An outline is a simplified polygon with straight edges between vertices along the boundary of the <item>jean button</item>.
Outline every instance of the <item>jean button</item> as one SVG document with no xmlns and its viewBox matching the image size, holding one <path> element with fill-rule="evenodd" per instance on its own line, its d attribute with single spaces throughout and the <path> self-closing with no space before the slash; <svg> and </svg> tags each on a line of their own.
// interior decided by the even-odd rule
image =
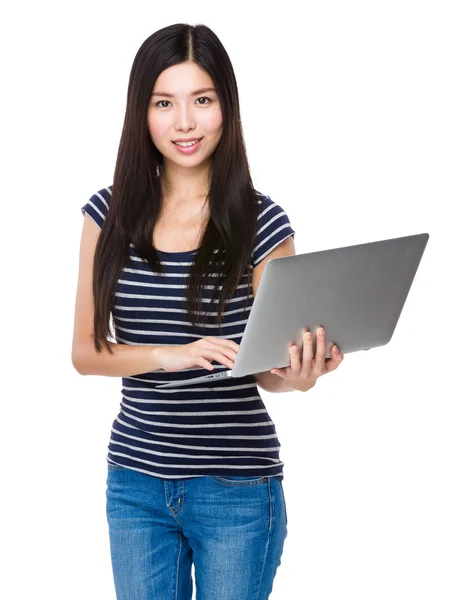
<svg viewBox="0 0 459 600">
<path fill-rule="evenodd" d="M 264 482 L 267 482 L 268 480 L 268 478 L 266 477 L 264 477 Z"/>
</svg>

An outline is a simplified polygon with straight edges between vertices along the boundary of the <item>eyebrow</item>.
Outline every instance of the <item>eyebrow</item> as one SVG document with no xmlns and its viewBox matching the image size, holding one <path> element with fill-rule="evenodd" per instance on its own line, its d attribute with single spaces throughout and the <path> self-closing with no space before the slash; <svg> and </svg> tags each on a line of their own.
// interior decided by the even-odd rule
<svg viewBox="0 0 459 600">
<path fill-rule="evenodd" d="M 191 97 L 192 96 L 200 94 L 211 91 L 216 92 L 216 90 L 215 89 L 211 87 L 207 87 L 207 88 L 198 89 L 191 93 Z M 152 96 L 160 96 L 164 97 L 173 98 L 175 97 L 173 95 L 166 92 L 154 92 L 153 91 Z"/>
</svg>

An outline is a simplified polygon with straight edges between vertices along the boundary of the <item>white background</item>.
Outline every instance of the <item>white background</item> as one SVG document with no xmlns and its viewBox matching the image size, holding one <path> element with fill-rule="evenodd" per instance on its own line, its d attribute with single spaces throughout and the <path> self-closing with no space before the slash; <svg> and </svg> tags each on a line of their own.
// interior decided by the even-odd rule
<svg viewBox="0 0 459 600">
<path fill-rule="evenodd" d="M 2 329 L 3 333 L 1 438 L 2 450 L 1 543 L 5 550 L 0 594 L 9 600 L 42 597 L 48 600 L 114 599 L 105 506 L 106 455 L 111 425 L 120 405 L 121 379 L 78 375 L 70 362 L 82 216 L 80 208 L 95 191 L 111 184 L 125 107 L 128 79 L 134 56 L 145 39 L 157 30 L 178 21 L 211 26 L 228 51 L 238 80 L 243 128 L 254 185 L 285 209 L 294 228 L 297 254 L 427 231 L 431 236 L 391 343 L 379 349 L 347 355 L 338 371 L 321 379 L 310 393 L 262 394 L 282 443 L 289 530 L 271 598 L 275 600 L 407 600 L 456 600 L 459 596 L 458 369 L 457 222 L 459 141 L 458 20 L 455 2 L 409 0 L 284 2 L 160 2 L 21 3 L 3 12 L 1 29 L 2 91 Z"/>
</svg>

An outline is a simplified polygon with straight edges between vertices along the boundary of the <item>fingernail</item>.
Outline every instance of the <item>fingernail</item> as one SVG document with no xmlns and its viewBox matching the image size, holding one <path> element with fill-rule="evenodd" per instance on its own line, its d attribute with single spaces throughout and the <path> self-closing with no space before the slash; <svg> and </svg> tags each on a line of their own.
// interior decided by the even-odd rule
<svg viewBox="0 0 459 600">
<path fill-rule="evenodd" d="M 336 354 L 337 353 L 339 352 L 339 349 L 337 345 L 334 345 L 333 350 Z"/>
</svg>

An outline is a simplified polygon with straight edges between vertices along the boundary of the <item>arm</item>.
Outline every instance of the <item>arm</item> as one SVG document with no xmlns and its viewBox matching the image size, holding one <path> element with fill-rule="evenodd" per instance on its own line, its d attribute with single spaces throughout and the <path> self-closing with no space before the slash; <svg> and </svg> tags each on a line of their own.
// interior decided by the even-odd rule
<svg viewBox="0 0 459 600">
<path fill-rule="evenodd" d="M 161 369 L 158 357 L 158 350 L 165 346 L 133 346 L 108 342 L 114 354 L 110 354 L 104 346 L 99 354 L 96 352 L 92 338 L 85 342 L 81 342 L 76 345 L 72 354 L 72 364 L 79 374 L 84 375 L 97 375 L 117 377 L 126 377 L 143 373 L 154 371 Z"/>
<path fill-rule="evenodd" d="M 267 255 L 252 271 L 252 286 L 254 298 L 255 298 L 262 276 L 264 270 L 268 261 L 274 258 L 285 256 L 290 256 L 295 255 L 295 249 L 293 236 L 289 236 Z M 285 380 L 281 377 L 268 371 L 255 373 L 254 376 L 259 386 L 266 391 L 273 393 L 296 391 L 295 389 L 291 388 Z"/>
<path fill-rule="evenodd" d="M 93 329 L 94 309 L 92 292 L 93 280 L 93 263 L 96 246 L 99 234 L 99 228 L 90 216 L 85 214 L 80 246 L 79 273 L 76 298 L 74 330 L 72 348 L 72 364 L 78 373 L 84 375 L 100 375 L 117 377 L 128 376 L 154 371 L 161 368 L 158 361 L 158 350 L 165 346 L 139 345 L 134 346 L 109 342 L 109 346 L 113 351 L 112 355 L 104 346 L 99 354 L 95 349 Z"/>
</svg>

